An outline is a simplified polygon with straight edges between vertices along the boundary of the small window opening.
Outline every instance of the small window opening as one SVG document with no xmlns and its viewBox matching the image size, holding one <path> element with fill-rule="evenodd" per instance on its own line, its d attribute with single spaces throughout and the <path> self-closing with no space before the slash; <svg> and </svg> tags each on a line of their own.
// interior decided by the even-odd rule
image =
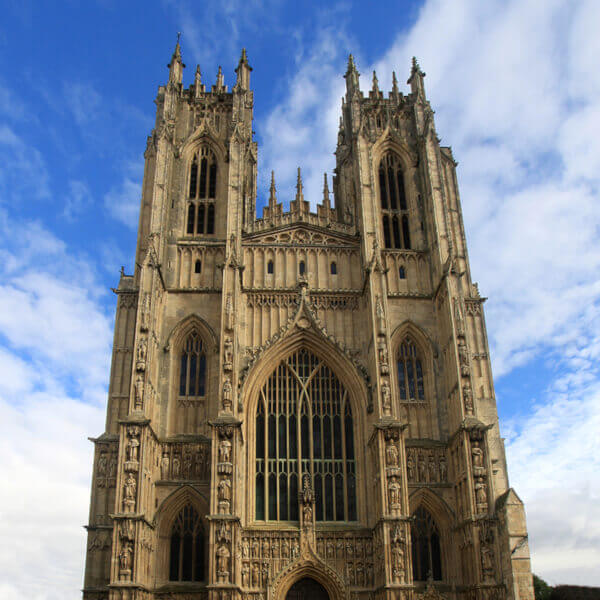
<svg viewBox="0 0 600 600">
<path fill-rule="evenodd" d="M 202 272 L 201 271 L 202 265 L 201 260 L 196 260 L 195 265 L 194 271 L 198 274 Z"/>
<path fill-rule="evenodd" d="M 330 271 L 332 275 L 336 275 L 337 273 L 337 267 L 336 262 L 331 262 L 330 269 Z"/>
<path fill-rule="evenodd" d="M 274 265 L 272 260 L 269 260 L 267 264 L 267 273 L 269 274 L 273 274 L 274 272 Z"/>
<path fill-rule="evenodd" d="M 301 261 L 299 265 L 299 271 L 300 275 L 304 275 L 306 270 L 305 263 L 304 261 Z"/>
<path fill-rule="evenodd" d="M 399 268 L 399 278 L 402 279 L 406 279 L 405 267 L 401 266 Z"/>
</svg>

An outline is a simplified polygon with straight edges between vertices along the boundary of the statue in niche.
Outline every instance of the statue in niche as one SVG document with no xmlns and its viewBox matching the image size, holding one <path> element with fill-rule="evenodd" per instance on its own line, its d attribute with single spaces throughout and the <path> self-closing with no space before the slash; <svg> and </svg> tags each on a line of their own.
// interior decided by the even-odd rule
<svg viewBox="0 0 600 600">
<path fill-rule="evenodd" d="M 258 562 L 254 562 L 252 566 L 252 586 L 255 588 L 259 587 L 260 583 L 260 567 Z"/>
<path fill-rule="evenodd" d="M 418 459 L 418 463 L 419 481 L 423 483 L 427 482 L 427 469 L 426 460 L 423 452 L 419 452 Z"/>
<path fill-rule="evenodd" d="M 242 542 L 241 547 L 242 558 L 247 559 L 245 558 L 249 558 L 249 543 L 247 538 L 243 538 Z"/>
<path fill-rule="evenodd" d="M 482 507 L 487 506 L 487 497 L 486 486 L 483 478 L 479 478 L 478 482 L 475 484 L 476 498 L 477 505 Z"/>
<path fill-rule="evenodd" d="M 290 553 L 290 546 L 289 542 L 287 538 L 283 538 L 285 539 L 282 542 L 282 557 L 284 558 L 288 558 Z"/>
<path fill-rule="evenodd" d="M 147 356 L 147 343 L 144 337 L 142 337 L 139 342 L 137 352 L 137 362 L 138 360 L 137 369 L 140 370 L 144 370 Z"/>
<path fill-rule="evenodd" d="M 493 565 L 493 552 L 489 544 L 485 543 L 481 543 L 481 555 L 482 569 L 485 583 L 490 583 L 493 579 L 494 566 Z"/>
<path fill-rule="evenodd" d="M 462 377 L 468 377 L 470 373 L 469 363 L 468 352 L 464 338 L 460 337 L 458 339 L 458 351 L 459 361 L 461 372 Z"/>
<path fill-rule="evenodd" d="M 471 386 L 467 381 L 463 387 L 463 395 L 465 410 L 467 415 L 472 416 L 473 414 L 473 400 Z"/>
<path fill-rule="evenodd" d="M 228 293 L 227 297 L 225 311 L 225 326 L 228 331 L 232 331 L 234 327 L 234 313 L 233 308 L 232 295 Z"/>
<path fill-rule="evenodd" d="M 169 471 L 170 461 L 168 452 L 164 452 L 162 457 L 161 460 L 161 477 L 164 481 L 165 480 L 169 478 Z"/>
<path fill-rule="evenodd" d="M 269 539 L 267 538 L 263 538 L 262 543 L 262 557 L 263 559 L 271 557 L 270 556 L 270 550 Z"/>
<path fill-rule="evenodd" d="M 135 508 L 136 498 L 136 494 L 137 482 L 135 478 L 132 473 L 128 473 L 124 485 L 124 498 L 123 503 L 125 512 L 133 512 Z"/>
<path fill-rule="evenodd" d="M 389 466 L 396 467 L 398 464 L 398 450 L 396 445 L 393 440 L 389 440 L 386 447 L 386 461 Z"/>
<path fill-rule="evenodd" d="M 391 477 L 388 483 L 388 492 L 390 507 L 390 511 L 397 511 L 400 507 L 400 484 L 395 476 Z"/>
<path fill-rule="evenodd" d="M 142 331 L 147 331 L 149 327 L 150 311 L 150 293 L 144 293 L 142 302 L 140 320 L 140 327 Z"/>
<path fill-rule="evenodd" d="M 132 543 L 128 542 L 123 545 L 119 554 L 119 566 L 121 574 L 126 574 L 130 573 L 132 565 L 132 559 L 133 549 L 131 544 Z"/>
<path fill-rule="evenodd" d="M 434 455 L 431 452 L 428 457 L 428 465 L 429 481 L 432 483 L 436 482 L 438 478 L 437 475 L 437 467 Z"/>
<path fill-rule="evenodd" d="M 222 389 L 223 397 L 222 404 L 224 412 L 231 412 L 232 406 L 232 386 L 230 378 L 226 377 L 223 383 L 223 391 Z"/>
<path fill-rule="evenodd" d="M 297 540 L 294 540 L 291 551 L 292 559 L 294 559 L 298 557 L 300 549 L 299 545 Z"/>
<path fill-rule="evenodd" d="M 223 366 L 224 370 L 228 371 L 232 370 L 233 364 L 233 343 L 230 337 L 226 337 L 224 341 L 224 362 Z"/>
<path fill-rule="evenodd" d="M 142 409 L 143 405 L 144 387 L 144 379 L 143 374 L 139 373 L 136 378 L 135 383 L 135 409 L 138 410 Z"/>
<path fill-rule="evenodd" d="M 381 385 L 382 407 L 382 411 L 384 416 L 391 416 L 391 394 L 389 385 L 387 381 L 383 381 Z"/>
<path fill-rule="evenodd" d="M 138 455 L 140 443 L 138 439 L 139 433 L 139 428 L 136 426 L 132 426 L 128 428 L 127 432 L 129 439 L 127 445 L 127 462 L 138 462 Z"/>
<path fill-rule="evenodd" d="M 260 546 L 259 542 L 257 538 L 253 538 L 252 543 L 252 554 L 253 558 L 258 558 L 260 553 Z"/>
<path fill-rule="evenodd" d="M 219 482 L 218 487 L 219 512 L 222 514 L 225 514 L 229 512 L 231 497 L 231 482 L 229 478 L 225 477 Z"/>
<path fill-rule="evenodd" d="M 379 342 L 378 347 L 378 356 L 380 364 L 380 371 L 382 375 L 387 375 L 389 372 L 388 356 L 387 349 L 387 345 L 385 339 L 384 339 Z"/>
<path fill-rule="evenodd" d="M 447 466 L 446 459 L 444 454 L 441 454 L 439 458 L 439 466 L 440 480 L 441 482 L 445 482 L 447 478 Z"/>
<path fill-rule="evenodd" d="M 302 502 L 303 506 L 302 507 L 303 521 L 304 525 L 308 525 L 312 524 L 313 508 L 314 497 L 310 482 L 310 478 L 306 473 L 303 479 Z"/>
<path fill-rule="evenodd" d="M 226 437 L 220 441 L 219 446 L 219 462 L 224 463 L 231 463 L 231 454 L 232 444 Z"/>
<path fill-rule="evenodd" d="M 172 475 L 174 479 L 178 478 L 180 476 L 181 470 L 181 461 L 178 455 L 173 456 L 172 469 Z"/>
<path fill-rule="evenodd" d="M 250 569 L 248 564 L 244 563 L 242 567 L 241 574 L 242 572 L 242 584 L 244 587 L 248 587 L 249 583 L 249 575 Z"/>
<path fill-rule="evenodd" d="M 223 543 L 218 546 L 216 554 L 217 556 L 217 574 L 219 581 L 224 581 L 228 580 L 229 576 L 229 561 L 231 553 L 229 549 L 226 544 Z"/>
<path fill-rule="evenodd" d="M 407 460 L 407 472 L 408 480 L 414 482 L 415 480 L 414 452 L 411 449 L 408 453 Z"/>
<path fill-rule="evenodd" d="M 98 460 L 97 469 L 97 473 L 98 477 L 104 477 L 107 475 L 107 471 L 108 465 L 107 456 L 106 452 L 101 452 Z"/>
</svg>

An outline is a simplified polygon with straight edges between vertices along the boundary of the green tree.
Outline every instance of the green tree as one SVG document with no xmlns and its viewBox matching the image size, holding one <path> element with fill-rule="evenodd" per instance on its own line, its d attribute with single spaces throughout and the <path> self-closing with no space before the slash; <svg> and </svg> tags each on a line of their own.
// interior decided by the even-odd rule
<svg viewBox="0 0 600 600">
<path fill-rule="evenodd" d="M 535 600 L 549 600 L 552 591 L 552 587 L 547 584 L 544 580 L 537 576 L 538 575 L 533 574 L 533 580 Z"/>
</svg>

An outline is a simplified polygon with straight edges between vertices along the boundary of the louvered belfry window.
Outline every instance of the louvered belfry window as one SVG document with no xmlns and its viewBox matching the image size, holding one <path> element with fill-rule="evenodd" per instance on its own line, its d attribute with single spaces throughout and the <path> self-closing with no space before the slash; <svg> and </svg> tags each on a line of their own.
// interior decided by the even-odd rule
<svg viewBox="0 0 600 600">
<path fill-rule="evenodd" d="M 407 202 L 405 190 L 404 175 L 401 163 L 396 154 L 388 153 L 383 157 L 379 166 L 378 176 L 384 241 L 386 248 L 395 249 L 411 249 L 411 244 Z"/>
<path fill-rule="evenodd" d="M 206 146 L 202 146 L 193 157 L 190 167 L 188 202 L 186 232 L 191 235 L 208 234 L 214 234 L 215 214 L 215 206 L 217 190 L 217 163 L 214 153 Z"/>
<path fill-rule="evenodd" d="M 298 493 L 304 474 L 308 474 L 312 481 L 315 498 L 315 517 L 317 521 L 353 521 L 357 520 L 356 497 L 356 467 L 352 413 L 349 395 L 333 371 L 318 357 L 306 349 L 302 349 L 281 361 L 260 392 L 256 414 L 256 477 L 255 512 L 257 520 L 276 521 L 298 521 Z"/>
</svg>

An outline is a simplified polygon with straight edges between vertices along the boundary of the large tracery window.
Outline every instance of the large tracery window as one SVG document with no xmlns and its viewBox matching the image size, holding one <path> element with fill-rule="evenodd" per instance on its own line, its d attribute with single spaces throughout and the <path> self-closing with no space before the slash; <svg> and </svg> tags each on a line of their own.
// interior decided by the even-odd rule
<svg viewBox="0 0 600 600">
<path fill-rule="evenodd" d="M 349 395 L 331 369 L 315 355 L 302 348 L 281 362 L 262 388 L 257 405 L 256 420 L 256 519 L 274 521 L 298 521 L 298 491 L 305 473 L 311 477 L 315 498 L 315 517 L 317 521 L 353 521 L 357 520 L 356 499 L 356 466 L 354 446 L 353 421 Z"/>
<path fill-rule="evenodd" d="M 180 512 L 176 518 L 171 530 L 169 566 L 169 581 L 204 581 L 204 538 L 201 521 L 198 513 L 191 505 L 187 505 Z"/>
<path fill-rule="evenodd" d="M 430 577 L 437 581 L 442 580 L 442 572 L 440 538 L 439 531 L 437 526 L 430 513 L 425 509 L 420 506 L 415 513 L 411 528 L 412 557 L 413 567 L 413 580 L 418 581 L 427 581 Z"/>
<path fill-rule="evenodd" d="M 392 153 L 388 153 L 381 161 L 379 168 L 379 188 L 382 213 L 383 229 L 385 247 L 395 249 L 411 249 L 407 201 L 405 192 L 404 177 L 402 166 L 398 157 Z"/>
<path fill-rule="evenodd" d="M 401 402 L 425 402 L 425 397 L 423 371 L 422 362 L 416 347 L 410 338 L 406 337 L 399 346 L 397 352 L 397 360 L 398 382 L 399 397 Z"/>
<path fill-rule="evenodd" d="M 180 398 L 195 398 L 205 396 L 206 386 L 206 356 L 200 335 L 194 330 L 187 337 L 181 351 L 180 362 L 179 394 Z"/>
<path fill-rule="evenodd" d="M 208 147 L 203 146 L 193 157 L 190 168 L 189 187 L 189 195 L 186 230 L 188 234 L 214 234 L 215 207 L 217 184 L 217 164 L 215 156 Z"/>
</svg>

